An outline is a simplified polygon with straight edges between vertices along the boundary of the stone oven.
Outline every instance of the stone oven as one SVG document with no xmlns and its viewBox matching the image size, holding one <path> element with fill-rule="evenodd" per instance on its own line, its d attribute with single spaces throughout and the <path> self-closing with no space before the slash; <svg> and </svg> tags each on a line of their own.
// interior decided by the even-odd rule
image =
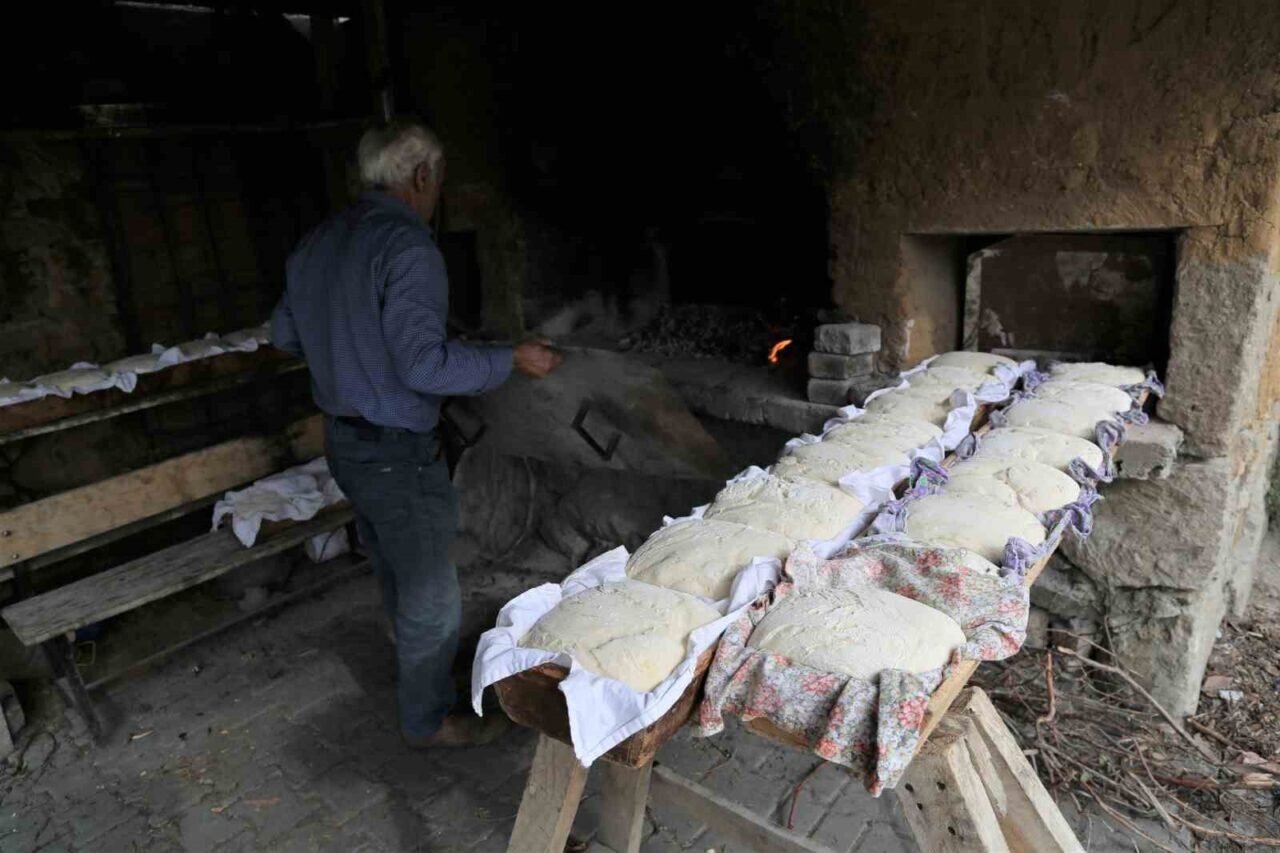
<svg viewBox="0 0 1280 853">
<path fill-rule="evenodd" d="M 879 329 L 881 341 L 869 365 L 883 374 L 960 345 L 1047 357 L 1099 358 L 1155 366 L 1169 391 L 1119 457 L 1123 479 L 1107 491 L 1093 539 L 1065 553 L 1032 593 L 1041 621 L 1108 646 L 1175 713 L 1193 712 L 1210 646 L 1224 615 L 1244 612 L 1266 523 L 1265 496 L 1275 453 L 1280 369 L 1277 341 L 1277 214 L 1280 141 L 1274 104 L 1280 88 L 1271 51 L 1280 23 L 1245 3 L 1222 9 L 1205 0 L 1160 8 L 1147 3 L 1023 5 L 860 2 L 834 16 L 791 2 L 768 4 L 759 27 L 742 27 L 739 39 L 826 190 L 832 306 L 813 299 L 805 322 L 849 318 Z M 669 365 L 668 374 L 698 410 L 798 431 L 821 419 L 823 406 L 857 399 L 878 381 L 817 372 L 807 402 L 799 398 L 800 377 L 753 401 L 752 386 L 727 366 Z M 650 304 L 680 293 L 659 240 L 637 255 Z M 590 317 L 589 294 L 568 311 Z"/>
</svg>

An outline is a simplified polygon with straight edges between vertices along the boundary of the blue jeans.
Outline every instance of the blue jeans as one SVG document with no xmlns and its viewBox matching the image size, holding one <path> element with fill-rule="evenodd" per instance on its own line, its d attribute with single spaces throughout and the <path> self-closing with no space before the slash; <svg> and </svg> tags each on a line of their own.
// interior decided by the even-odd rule
<svg viewBox="0 0 1280 853">
<path fill-rule="evenodd" d="M 409 736 L 429 736 L 439 728 L 455 699 L 452 668 L 457 649 L 461 610 L 461 600 L 456 570 L 447 553 L 457 531 L 458 514 L 456 497 L 437 434 L 421 434 L 326 418 L 326 453 L 333 476 L 355 509 L 359 534 L 382 586 L 384 605 L 395 626 L 398 667 L 398 700 L 401 729 Z"/>
</svg>

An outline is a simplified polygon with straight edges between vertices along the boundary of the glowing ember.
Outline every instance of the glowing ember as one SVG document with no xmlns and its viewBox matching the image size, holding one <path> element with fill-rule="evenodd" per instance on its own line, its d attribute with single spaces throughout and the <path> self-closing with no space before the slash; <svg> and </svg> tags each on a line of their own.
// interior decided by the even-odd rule
<svg viewBox="0 0 1280 853">
<path fill-rule="evenodd" d="M 773 345 L 768 356 L 769 363 L 776 364 L 779 359 L 779 353 L 793 343 L 793 339 L 784 339 Z"/>
</svg>

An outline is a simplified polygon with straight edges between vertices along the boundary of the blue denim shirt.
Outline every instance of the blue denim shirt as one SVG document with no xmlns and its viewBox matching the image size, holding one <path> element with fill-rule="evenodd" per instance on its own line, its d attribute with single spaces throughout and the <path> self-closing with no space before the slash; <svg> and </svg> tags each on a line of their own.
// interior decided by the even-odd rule
<svg viewBox="0 0 1280 853">
<path fill-rule="evenodd" d="M 305 237 L 287 261 L 285 292 L 271 319 L 271 336 L 274 346 L 305 358 L 310 371 L 315 402 L 322 411 L 335 416 L 359 416 L 372 423 L 426 433 L 437 426 L 442 396 L 482 394 L 504 383 L 513 368 L 511 347 L 478 345 L 447 339 L 448 281 L 443 257 L 430 230 L 409 205 L 389 195 L 370 191 L 355 206 L 330 218 Z"/>
</svg>

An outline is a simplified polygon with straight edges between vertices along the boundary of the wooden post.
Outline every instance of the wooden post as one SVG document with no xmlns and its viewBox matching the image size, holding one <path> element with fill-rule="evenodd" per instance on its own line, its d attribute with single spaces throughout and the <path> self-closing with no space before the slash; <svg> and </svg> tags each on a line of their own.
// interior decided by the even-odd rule
<svg viewBox="0 0 1280 853">
<path fill-rule="evenodd" d="M 936 853 L 1010 853 L 997 817 L 969 754 L 963 737 L 952 732 L 937 731 L 918 752 L 895 790 L 913 834 L 921 849 Z"/>
<path fill-rule="evenodd" d="M 638 769 L 603 761 L 604 775 L 601 808 L 601 821 L 598 836 L 599 841 L 617 853 L 638 853 L 642 839 L 645 815 L 653 766 L 651 762 Z"/>
<path fill-rule="evenodd" d="M 1084 853 L 1083 848 L 1065 818 L 1029 763 L 988 697 L 981 689 L 971 688 L 962 693 L 951 715 L 971 719 L 991 759 L 994 770 L 1006 797 L 1006 804 L 999 820 L 1012 853 Z"/>
<path fill-rule="evenodd" d="M 563 853 L 587 780 L 588 770 L 578 763 L 572 747 L 540 734 L 508 848 L 508 853 Z"/>
</svg>

